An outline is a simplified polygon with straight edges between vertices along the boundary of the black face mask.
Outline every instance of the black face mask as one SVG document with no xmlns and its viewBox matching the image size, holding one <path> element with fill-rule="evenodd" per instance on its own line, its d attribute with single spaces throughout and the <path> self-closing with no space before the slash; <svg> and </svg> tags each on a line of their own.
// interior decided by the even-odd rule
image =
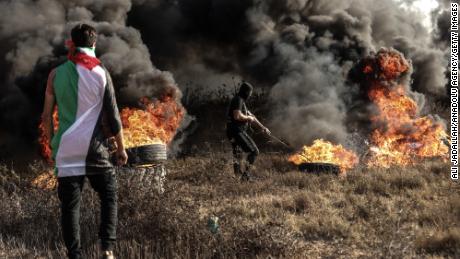
<svg viewBox="0 0 460 259">
<path fill-rule="evenodd" d="M 246 100 L 251 96 L 253 88 L 249 83 L 245 82 L 243 82 L 240 87 L 238 94 L 240 97 Z"/>
</svg>

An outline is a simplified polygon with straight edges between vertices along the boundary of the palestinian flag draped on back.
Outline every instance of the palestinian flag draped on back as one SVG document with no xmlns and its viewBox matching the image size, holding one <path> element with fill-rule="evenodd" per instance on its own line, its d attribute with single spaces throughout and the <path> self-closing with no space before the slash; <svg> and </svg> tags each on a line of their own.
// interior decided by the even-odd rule
<svg viewBox="0 0 460 259">
<path fill-rule="evenodd" d="M 115 97 L 113 85 L 109 74 L 96 57 L 93 48 L 78 48 L 75 53 L 69 56 L 69 60 L 56 68 L 50 75 L 46 92 L 54 94 L 58 110 L 59 127 L 51 142 L 52 156 L 55 162 L 57 176 L 62 177 L 101 173 L 112 167 L 109 150 L 109 137 L 116 135 L 121 130 L 121 123 Z"/>
</svg>

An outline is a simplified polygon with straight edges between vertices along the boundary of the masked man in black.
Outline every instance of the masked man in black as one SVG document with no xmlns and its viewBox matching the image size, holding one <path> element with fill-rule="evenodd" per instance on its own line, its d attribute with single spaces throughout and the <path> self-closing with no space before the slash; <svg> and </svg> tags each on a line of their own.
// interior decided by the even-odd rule
<svg viewBox="0 0 460 259">
<path fill-rule="evenodd" d="M 248 135 L 247 130 L 250 123 L 256 123 L 266 134 L 270 134 L 269 130 L 259 122 L 257 118 L 247 109 L 246 102 L 252 94 L 253 86 L 246 82 L 242 82 L 238 93 L 232 99 L 228 110 L 227 135 L 232 145 L 233 155 L 233 162 L 234 172 L 236 176 L 241 176 L 241 179 L 245 181 L 250 180 L 251 176 L 249 172 L 259 153 L 259 151 L 253 139 Z M 242 151 L 248 153 L 246 169 L 243 171 L 241 167 Z"/>
</svg>

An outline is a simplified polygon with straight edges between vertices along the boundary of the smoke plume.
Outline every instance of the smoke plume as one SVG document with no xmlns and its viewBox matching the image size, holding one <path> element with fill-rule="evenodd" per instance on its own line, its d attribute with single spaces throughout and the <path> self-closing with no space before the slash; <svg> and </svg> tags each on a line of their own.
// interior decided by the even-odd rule
<svg viewBox="0 0 460 259">
<path fill-rule="evenodd" d="M 0 3 L 0 80 L 1 84 L 0 111 L 1 132 L 29 131 L 30 127 L 24 126 L 35 120 L 40 107 L 45 78 L 50 68 L 61 62 L 65 53 L 63 42 L 72 26 L 77 22 L 87 22 L 96 26 L 100 34 L 97 49 L 101 59 L 113 75 L 122 103 L 129 103 L 144 95 L 156 96 L 168 88 L 180 99 L 179 89 L 199 85 L 202 92 L 212 92 L 224 87 L 232 88 L 232 78 L 241 78 L 268 92 L 270 113 L 266 120 L 275 133 L 297 146 L 311 143 L 316 137 L 343 143 L 350 137 L 363 114 L 355 107 L 360 105 L 363 89 L 348 78 L 350 70 L 357 61 L 383 47 L 393 47 L 412 60 L 413 71 L 408 75 L 411 91 L 423 105 L 425 95 L 445 97 L 448 42 L 446 31 L 447 1 L 441 1 L 439 8 L 432 13 L 433 31 L 423 27 L 421 14 L 401 7 L 402 0 L 369 1 L 365 0 L 268 0 L 264 1 L 248 0 L 134 0 L 100 1 L 20 0 Z M 228 95 L 233 91 L 226 89 Z"/>
<path fill-rule="evenodd" d="M 171 73 L 157 69 L 151 62 L 149 50 L 143 42 L 139 30 L 126 25 L 127 16 L 132 4 L 129 0 L 108 1 L 96 1 L 20 0 L 18 1 L 4 1 L 0 3 L 0 36 L 1 48 L 0 53 L 1 79 L 0 118 L 1 127 L 10 138 L 24 139 L 29 138 L 30 143 L 36 135 L 36 126 L 41 110 L 46 79 L 50 69 L 54 67 L 65 60 L 66 51 L 63 45 L 65 40 L 70 37 L 70 29 L 78 23 L 84 22 L 93 25 L 99 33 L 96 51 L 101 60 L 111 73 L 117 90 L 120 105 L 136 103 L 139 98 L 145 96 L 159 97 L 166 94 L 180 100 L 180 92 Z M 0 140 L 7 139 L 2 136 Z"/>
<path fill-rule="evenodd" d="M 224 81 L 232 74 L 236 74 L 269 91 L 271 112 L 269 122 L 274 131 L 295 145 L 300 145 L 320 137 L 343 143 L 355 129 L 349 126 L 363 114 L 355 113 L 354 108 L 360 100 L 361 89 L 346 78 L 353 63 L 383 47 L 393 47 L 412 60 L 413 70 L 409 78 L 412 94 L 422 106 L 426 95 L 445 97 L 447 58 L 447 47 L 437 44 L 446 37 L 443 29 L 438 27 L 445 24 L 445 10 L 443 4 L 431 14 L 436 28 L 431 32 L 422 25 L 423 18 L 421 14 L 401 7 L 402 1 L 334 0 L 330 1 L 310 0 L 265 1 L 183 0 L 178 2 L 158 1 L 148 7 L 135 5 L 129 19 L 146 37 L 146 44 L 152 49 L 162 66 L 177 73 L 177 81 L 197 80 L 205 83 L 216 80 Z M 196 67 L 200 70 L 198 78 L 192 79 L 186 71 L 196 71 Z M 213 91 L 216 84 L 208 84 L 208 91 Z M 155 40 L 155 35 L 163 40 Z"/>
</svg>

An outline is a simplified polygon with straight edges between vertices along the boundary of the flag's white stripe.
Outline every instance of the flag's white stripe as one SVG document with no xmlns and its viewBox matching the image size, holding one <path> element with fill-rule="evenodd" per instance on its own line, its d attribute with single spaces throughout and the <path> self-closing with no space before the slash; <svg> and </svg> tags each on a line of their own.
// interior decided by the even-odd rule
<svg viewBox="0 0 460 259">
<path fill-rule="evenodd" d="M 94 129 L 102 109 L 104 92 L 106 83 L 105 71 L 99 66 L 89 70 L 77 64 L 76 68 L 79 75 L 78 88 L 78 100 L 76 120 L 68 130 L 62 135 L 61 140 L 56 158 L 56 167 L 58 167 L 58 177 L 81 175 L 85 175 L 86 159 Z"/>
</svg>

